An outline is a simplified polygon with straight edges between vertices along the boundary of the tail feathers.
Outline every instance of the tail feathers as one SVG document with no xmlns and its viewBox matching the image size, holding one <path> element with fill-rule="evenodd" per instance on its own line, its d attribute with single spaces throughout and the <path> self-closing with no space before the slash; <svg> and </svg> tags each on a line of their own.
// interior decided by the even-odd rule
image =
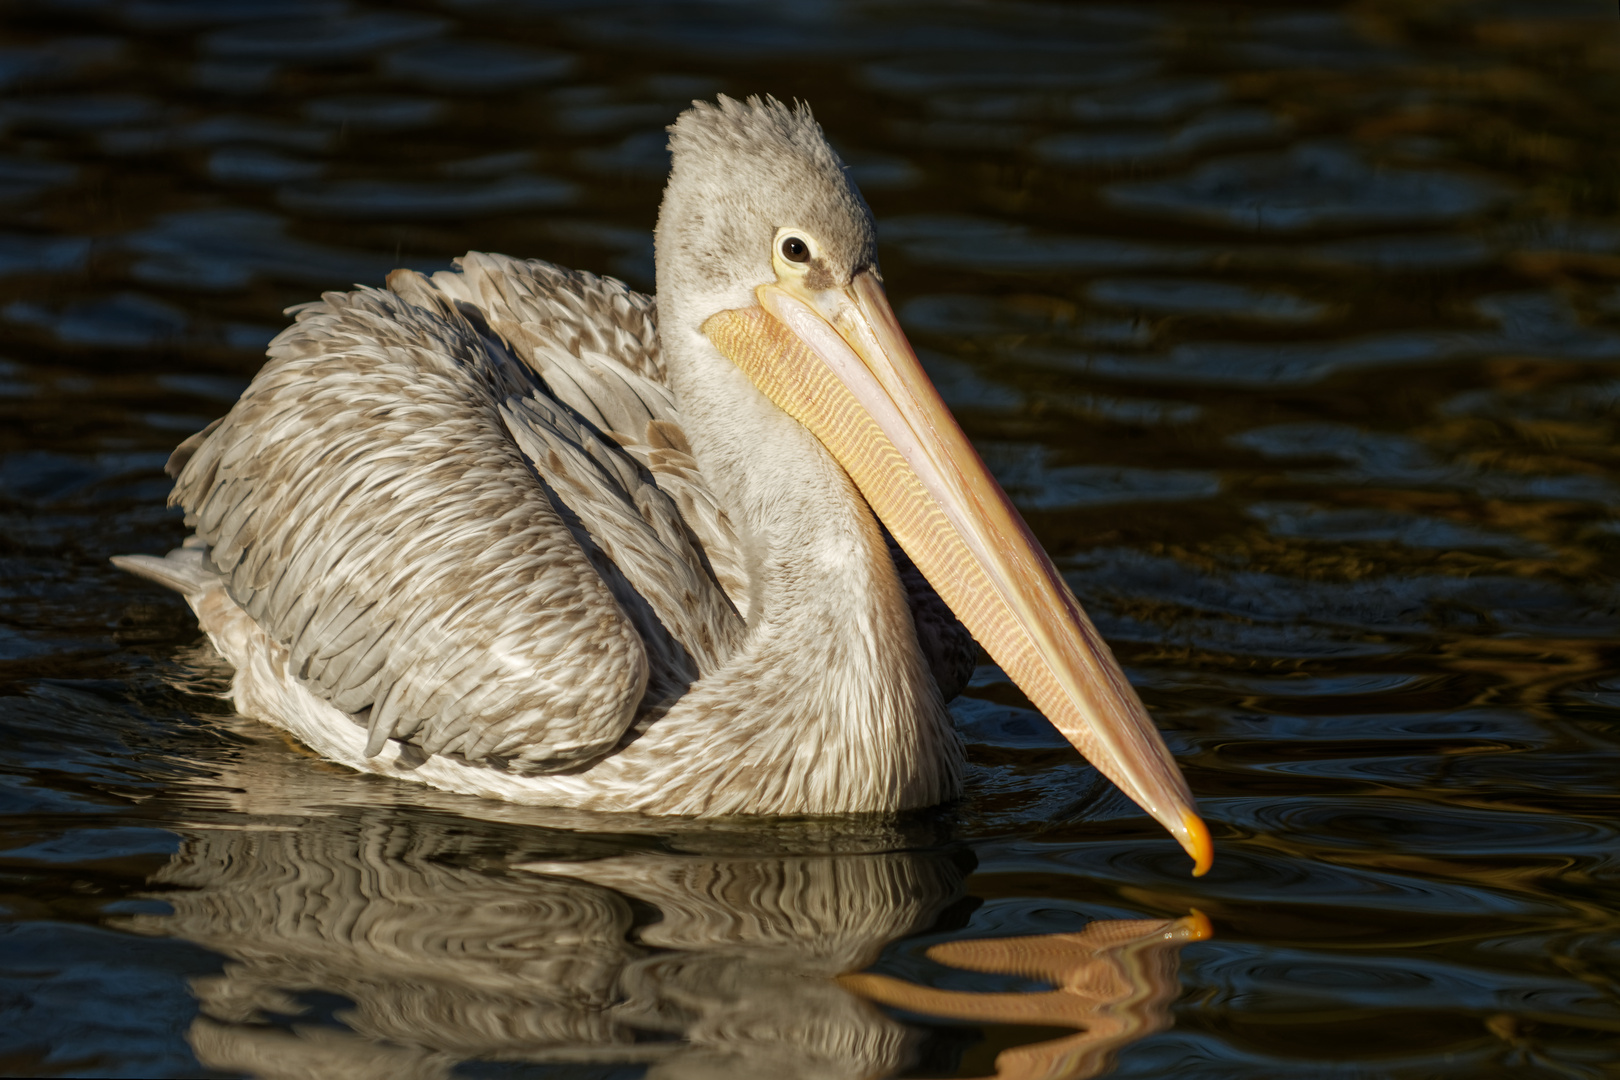
<svg viewBox="0 0 1620 1080">
<path fill-rule="evenodd" d="M 188 437 L 173 451 L 165 466 L 165 471 L 170 477 L 178 479 L 185 467 L 207 439 L 222 423 L 225 418 L 221 417 L 211 422 L 202 430 Z"/>
<path fill-rule="evenodd" d="M 200 595 L 209 588 L 221 584 L 222 578 L 208 559 L 206 549 L 191 547 L 175 549 L 162 558 L 148 555 L 131 555 L 113 556 L 110 561 L 122 570 L 156 582 L 189 597 Z"/>
</svg>

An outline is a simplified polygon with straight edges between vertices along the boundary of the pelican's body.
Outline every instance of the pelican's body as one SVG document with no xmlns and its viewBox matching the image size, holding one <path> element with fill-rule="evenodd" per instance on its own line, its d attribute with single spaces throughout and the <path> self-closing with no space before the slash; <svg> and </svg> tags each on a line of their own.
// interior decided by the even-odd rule
<svg viewBox="0 0 1620 1080">
<path fill-rule="evenodd" d="M 943 701 L 961 685 L 970 642 L 946 603 L 1070 739 L 1207 863 L 1208 845 L 1184 784 L 1111 656 L 923 377 L 878 287 L 870 215 L 806 110 L 724 100 L 688 111 L 671 130 L 674 169 L 659 220 L 657 302 L 609 280 L 494 256 L 468 255 L 455 273 L 391 275 L 387 289 L 327 295 L 270 345 L 270 360 L 227 417 L 181 446 L 170 466 L 196 538 L 164 560 L 131 556 L 120 563 L 182 591 L 236 674 L 237 707 L 286 729 L 328 759 L 461 792 L 540 804 L 671 814 L 886 812 L 938 803 L 959 791 L 963 759 Z"/>
<path fill-rule="evenodd" d="M 761 588 L 753 590 L 739 532 L 690 458 L 658 348 L 652 303 L 615 282 L 500 257 L 468 255 L 459 273 L 391 275 L 389 289 L 327 295 L 272 344 L 270 361 L 227 419 L 176 459 L 177 496 L 210 548 L 175 554 L 164 569 L 190 568 L 201 587 L 188 589 L 217 648 L 237 669 L 237 708 L 283 727 L 323 756 L 353 767 L 515 801 L 671 814 L 843 812 L 925 806 L 959 790 L 960 750 L 917 644 L 905 595 L 878 525 L 819 446 L 802 446 L 794 470 L 816 512 L 804 519 L 790 502 L 780 530 L 763 520 Z M 657 712 L 637 738 L 614 748 L 638 714 Z"/>
</svg>

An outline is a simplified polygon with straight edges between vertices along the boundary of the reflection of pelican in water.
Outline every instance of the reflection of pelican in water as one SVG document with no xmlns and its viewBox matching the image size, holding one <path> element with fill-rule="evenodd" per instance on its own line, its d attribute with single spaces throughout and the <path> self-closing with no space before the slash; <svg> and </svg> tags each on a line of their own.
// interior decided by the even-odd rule
<svg viewBox="0 0 1620 1080">
<path fill-rule="evenodd" d="M 124 924 L 138 931 L 186 938 L 229 957 L 223 974 L 193 980 L 201 1010 L 189 1038 L 205 1067 L 266 1077 L 447 1077 L 460 1061 L 643 1063 L 660 1078 L 873 1077 L 892 1075 L 914 1060 L 919 1033 L 882 1013 L 834 979 L 871 963 L 886 942 L 928 929 L 961 891 L 961 870 L 951 857 L 935 853 L 709 855 L 626 849 L 602 859 L 581 858 L 607 845 L 602 838 L 476 823 L 426 811 L 361 809 L 301 820 L 251 819 L 256 827 L 189 828 L 179 855 L 153 878 L 174 914 L 131 916 Z M 1161 1027 L 1175 988 L 1174 947 L 1188 936 L 1176 923 L 1096 923 L 1082 935 L 1056 935 L 1048 962 L 997 968 L 993 954 L 971 954 L 962 965 L 1050 977 L 1053 960 L 1065 969 L 1057 978 L 1096 989 L 1064 1010 L 1036 1009 L 1035 1021 L 1094 1029 L 1104 1050 Z M 1008 995 L 948 995 L 941 1001 L 912 984 L 862 975 L 854 990 L 914 1011 L 1001 1021 Z M 1113 933 L 1122 947 L 1082 955 L 1071 940 Z M 333 994 L 347 1000 L 331 1023 L 312 1022 L 308 1014 Z M 1069 1055 L 1081 1069 L 1003 1075 L 1093 1076 L 1096 1056 Z M 1039 938 L 1012 943 L 1021 957 L 1045 955 Z M 755 838 L 783 848 L 795 837 L 781 830 Z M 846 831 L 835 839 L 840 847 L 863 842 Z"/>
<path fill-rule="evenodd" d="M 959 688 L 974 654 L 960 621 L 1074 745 L 1208 867 L 1210 843 L 1181 776 L 1120 668 L 923 373 L 879 285 L 872 218 L 808 111 L 724 100 L 686 112 L 672 129 L 673 170 L 657 226 L 657 302 L 607 280 L 494 256 L 468 255 L 458 273 L 391 275 L 387 289 L 328 295 L 271 345 L 270 360 L 227 417 L 177 450 L 175 498 L 198 529 L 194 545 L 162 560 L 136 555 L 119 563 L 185 592 L 215 643 L 238 669 L 235 698 L 243 712 L 280 724 L 322 755 L 355 768 L 512 801 L 654 814 L 839 813 L 931 806 L 958 791 L 962 754 L 941 699 Z"/>
</svg>

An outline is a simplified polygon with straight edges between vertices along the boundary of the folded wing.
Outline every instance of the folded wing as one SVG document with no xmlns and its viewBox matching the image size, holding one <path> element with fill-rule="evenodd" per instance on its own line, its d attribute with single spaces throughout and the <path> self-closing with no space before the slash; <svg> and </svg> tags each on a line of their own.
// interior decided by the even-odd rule
<svg viewBox="0 0 1620 1080">
<path fill-rule="evenodd" d="M 625 443 L 652 455 L 678 426 L 656 356 L 647 302 L 614 283 L 525 263 L 550 292 L 524 296 L 529 315 L 550 315 L 548 335 L 525 341 L 521 319 L 497 332 L 483 307 L 457 295 L 477 276 L 395 274 L 389 289 L 333 294 L 298 310 L 298 321 L 271 344 L 270 360 L 228 416 L 176 452 L 174 503 L 183 506 L 234 600 L 290 653 L 292 674 L 369 729 L 368 753 L 395 737 L 434 752 L 539 771 L 566 768 L 611 750 L 640 711 L 674 695 L 729 654 L 742 624 L 712 568 L 731 557 L 722 534 L 706 548 L 655 474 Z M 564 334 L 569 318 L 586 320 L 586 333 Z M 619 321 L 601 324 L 604 306 Z"/>
</svg>

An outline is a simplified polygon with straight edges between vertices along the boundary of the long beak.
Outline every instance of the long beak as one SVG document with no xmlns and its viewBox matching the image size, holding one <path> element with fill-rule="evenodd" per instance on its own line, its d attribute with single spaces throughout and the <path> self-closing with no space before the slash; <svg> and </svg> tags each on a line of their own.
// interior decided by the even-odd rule
<svg viewBox="0 0 1620 1080">
<path fill-rule="evenodd" d="M 704 324 L 704 332 L 772 401 L 806 426 L 840 462 L 884 525 L 989 654 L 1083 755 L 1174 835 L 1195 861 L 1194 875 L 1202 875 L 1212 863 L 1212 845 L 1187 785 L 1122 670 L 1052 563 L 952 417 L 905 338 L 874 272 L 864 271 L 845 288 L 816 291 L 770 283 L 756 290 L 761 306 L 722 312 Z"/>
</svg>

